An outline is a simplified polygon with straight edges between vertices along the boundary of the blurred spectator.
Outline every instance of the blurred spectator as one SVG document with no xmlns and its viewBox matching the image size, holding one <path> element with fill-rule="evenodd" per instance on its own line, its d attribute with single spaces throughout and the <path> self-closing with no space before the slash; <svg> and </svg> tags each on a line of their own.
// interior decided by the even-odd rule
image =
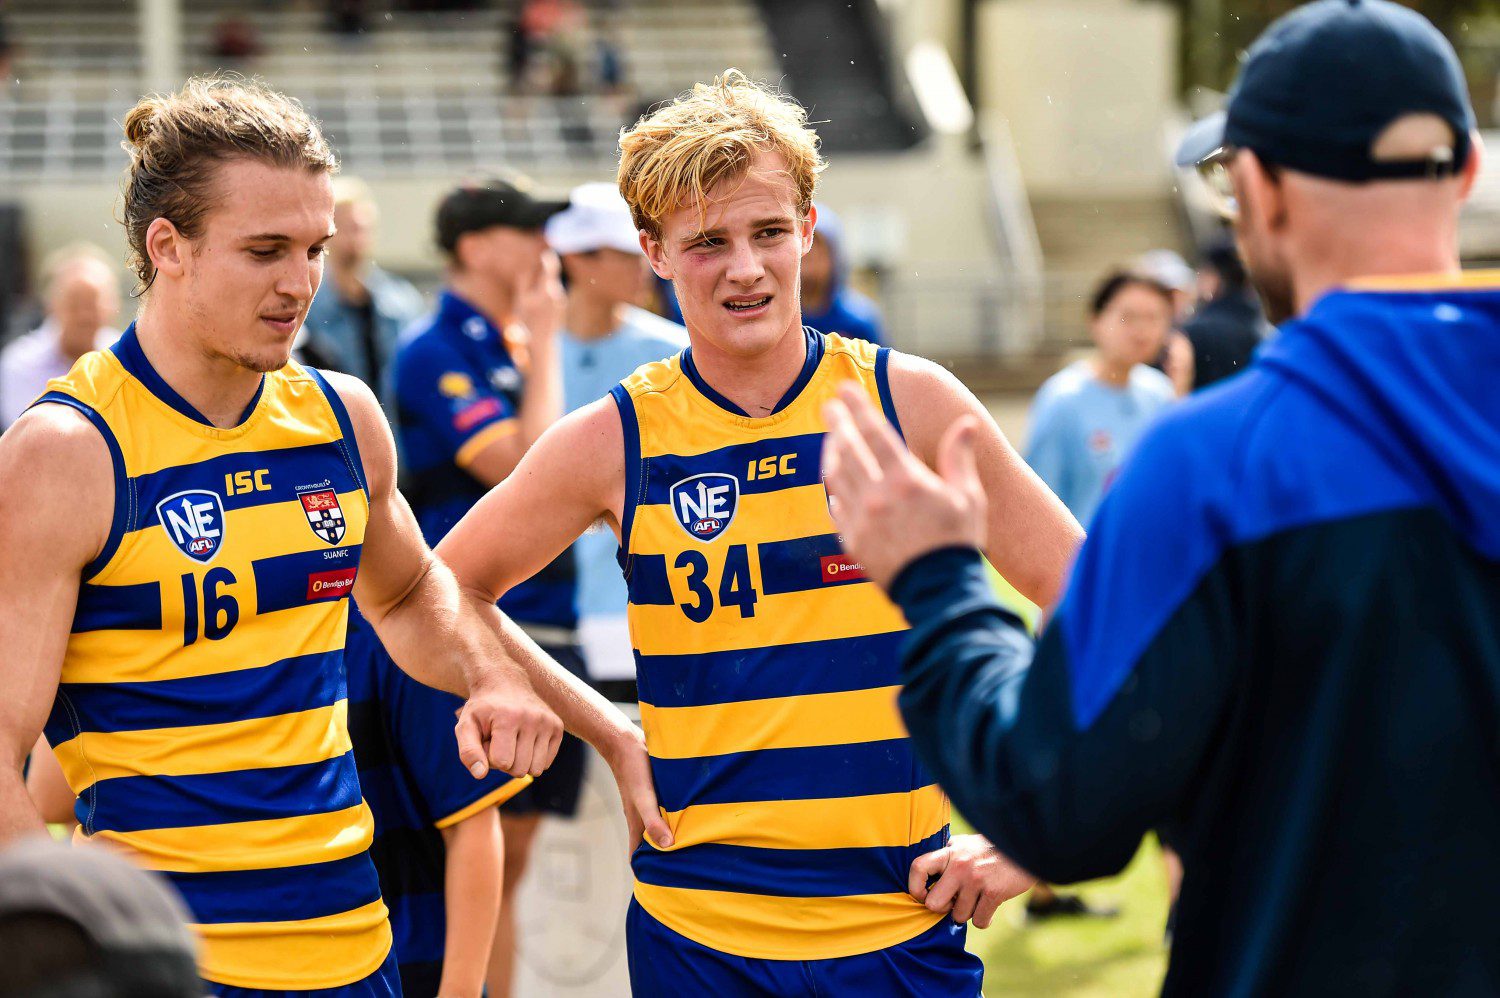
<svg viewBox="0 0 1500 998">
<path fill-rule="evenodd" d="M 328 261 L 323 283 L 309 310 L 298 340 L 299 355 L 312 365 L 347 373 L 369 384 L 383 400 L 389 398 L 390 380 L 387 372 L 399 332 L 422 315 L 425 305 L 421 295 L 410 283 L 379 268 L 372 260 L 379 212 L 367 186 L 354 177 L 342 177 L 335 180 L 335 237 L 328 243 Z"/>
<path fill-rule="evenodd" d="M 0 853 L 0 952 L 4 957 L 4 971 L 0 975 L 0 998 L 196 998 L 205 992 L 195 964 L 195 941 L 187 927 L 188 909 L 162 878 L 138 869 L 103 848 L 70 848 L 39 836 L 16 843 Z"/>
<path fill-rule="evenodd" d="M 346 38 L 355 38 L 368 30 L 368 13 L 366 0 L 328 0 L 328 26 L 330 31 Z"/>
<path fill-rule="evenodd" d="M 1173 297 L 1170 289 L 1150 277 L 1127 271 L 1110 273 L 1097 288 L 1091 302 L 1091 332 L 1097 348 L 1091 357 L 1074 363 L 1045 382 L 1033 400 L 1026 460 L 1085 527 L 1131 449 L 1158 412 L 1176 398 L 1170 379 L 1147 364 L 1159 353 L 1172 327 Z"/>
<path fill-rule="evenodd" d="M 37 329 L 19 337 L 0 351 L 0 431 L 15 421 L 42 392 L 48 380 L 64 375 L 82 354 L 108 346 L 120 333 L 114 326 L 120 306 L 117 270 L 103 251 L 85 243 L 60 249 L 44 266 L 45 319 Z"/>
<path fill-rule="evenodd" d="M 1250 363 L 1253 353 L 1271 331 L 1232 240 L 1226 238 L 1205 250 L 1199 281 L 1200 306 L 1184 327 L 1194 354 L 1193 390 L 1198 390 L 1240 371 Z"/>
<path fill-rule="evenodd" d="M 261 52 L 261 45 L 258 33 L 253 24 L 245 18 L 234 15 L 225 15 L 216 22 L 213 29 L 211 44 L 211 53 L 215 58 L 230 62 L 236 62 L 253 58 Z"/>
<path fill-rule="evenodd" d="M 801 277 L 803 323 L 822 332 L 863 339 L 880 345 L 884 339 L 880 313 L 875 303 L 849 285 L 849 268 L 844 245 L 844 229 L 837 215 L 825 206 L 819 204 L 812 248 L 803 259 Z"/>
<path fill-rule="evenodd" d="M 687 346 L 686 329 L 635 306 L 650 274 L 628 206 L 613 183 L 591 183 L 573 190 L 568 208 L 549 219 L 545 231 L 550 246 L 559 254 L 567 287 L 567 302 L 561 346 L 565 410 L 573 411 L 608 395 L 613 386 L 644 364 L 669 357 Z M 590 680 L 612 701 L 634 700 L 634 659 L 626 622 L 627 590 L 616 560 L 618 544 L 612 532 L 601 523 L 574 543 L 578 578 L 579 635 Z"/>
<path fill-rule="evenodd" d="M 1150 364 L 1168 376 L 1179 398 L 1189 394 L 1193 386 L 1193 356 L 1191 344 L 1182 331 L 1183 325 L 1191 315 L 1197 300 L 1197 276 L 1181 255 L 1170 249 L 1155 249 L 1144 254 L 1135 262 L 1132 269 L 1161 283 L 1171 291 L 1173 299 L 1174 327 L 1167 337 L 1161 352 Z"/>
</svg>

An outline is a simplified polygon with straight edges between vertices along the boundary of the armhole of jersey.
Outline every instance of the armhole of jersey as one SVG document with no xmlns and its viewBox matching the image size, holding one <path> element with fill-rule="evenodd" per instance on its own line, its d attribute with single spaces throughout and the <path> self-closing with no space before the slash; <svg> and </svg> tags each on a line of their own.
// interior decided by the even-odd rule
<svg viewBox="0 0 1500 998">
<path fill-rule="evenodd" d="M 640 497 L 642 464 L 638 421 L 632 398 L 622 384 L 617 384 L 609 391 L 614 400 L 621 420 L 624 445 L 625 492 L 621 520 L 621 565 L 628 564 L 631 527 L 633 523 L 634 511 Z"/>
<path fill-rule="evenodd" d="M 334 415 L 345 443 L 345 457 L 352 474 L 366 496 L 367 502 L 370 502 L 369 488 L 366 482 L 358 444 L 347 409 L 342 399 L 328 382 L 321 371 L 310 367 L 304 367 L 306 371 L 320 388 Z"/>
<path fill-rule="evenodd" d="M 51 403 L 68 406 L 84 415 L 102 435 L 110 454 L 113 471 L 113 510 L 110 530 L 102 551 L 84 568 L 83 579 L 86 583 L 96 577 L 114 556 L 127 529 L 127 521 L 130 515 L 129 486 L 122 450 L 115 435 L 104 419 L 94 408 L 71 396 L 57 391 L 50 391 L 40 397 L 32 406 Z"/>
<path fill-rule="evenodd" d="M 889 381 L 889 360 L 891 351 L 890 347 L 878 347 L 876 355 L 874 372 L 882 409 L 887 419 L 904 441 L 904 434 L 899 421 Z"/>
</svg>

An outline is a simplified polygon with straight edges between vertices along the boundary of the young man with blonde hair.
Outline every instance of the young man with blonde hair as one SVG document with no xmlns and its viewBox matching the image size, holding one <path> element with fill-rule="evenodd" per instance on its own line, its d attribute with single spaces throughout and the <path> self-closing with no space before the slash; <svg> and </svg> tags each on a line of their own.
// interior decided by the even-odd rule
<svg viewBox="0 0 1500 998">
<path fill-rule="evenodd" d="M 941 430 L 964 413 L 982 419 L 986 485 L 995 499 L 988 554 L 1021 591 L 1041 605 L 1053 601 L 1081 532 L 1076 522 L 1025 466 L 971 394 L 936 364 L 802 327 L 798 272 L 817 220 L 811 200 L 823 162 L 802 108 L 733 71 L 652 114 L 623 135 L 619 180 L 653 271 L 674 283 L 692 345 L 671 360 L 644 366 L 603 399 L 566 417 L 543 436 L 512 475 L 451 531 L 439 549 L 477 600 L 491 600 L 542 566 L 601 516 L 620 537 L 646 739 L 663 814 L 634 853 L 635 897 L 627 920 L 635 993 L 977 995 L 982 968 L 963 948 L 965 922 L 987 925 L 998 904 L 1030 883 L 977 836 L 949 837 L 947 800 L 913 754 L 895 709 L 898 650 L 906 627 L 898 612 L 840 549 L 819 475 L 823 404 L 841 383 L 854 381 L 899 427 L 916 454 L 930 461 Z"/>
<path fill-rule="evenodd" d="M 351 592 L 402 669 L 424 682 L 469 697 L 457 720 L 458 752 L 469 772 L 541 773 L 555 753 L 563 728 L 549 704 L 614 761 L 636 807 L 656 810 L 637 731 L 585 686 L 562 674 L 493 611 L 464 600 L 449 570 L 433 557 L 395 486 L 395 446 L 373 393 L 358 381 L 289 364 L 291 345 L 322 276 L 324 246 L 333 233 L 332 151 L 300 105 L 261 86 L 228 80 L 197 78 L 176 94 L 145 98 L 125 116 L 127 170 L 122 217 L 144 294 L 140 315 L 110 350 L 86 354 L 0 442 L 0 841 L 45 830 L 21 782 L 21 763 L 43 729 L 76 796 L 82 834 L 166 875 L 186 900 L 202 945 L 200 971 L 215 995 L 313 992 L 322 995 L 398 995 L 387 913 L 368 853 L 374 824 L 357 782 L 348 729 L 343 647 Z"/>
</svg>

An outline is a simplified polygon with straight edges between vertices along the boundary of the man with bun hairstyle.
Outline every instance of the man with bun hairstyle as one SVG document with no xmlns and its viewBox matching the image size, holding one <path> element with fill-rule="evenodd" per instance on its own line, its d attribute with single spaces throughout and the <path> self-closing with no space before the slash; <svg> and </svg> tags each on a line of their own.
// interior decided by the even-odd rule
<svg viewBox="0 0 1500 998">
<path fill-rule="evenodd" d="M 965 922 L 987 925 L 999 903 L 1030 884 L 977 836 L 949 837 L 947 800 L 914 755 L 896 712 L 898 651 L 906 630 L 898 612 L 840 549 L 819 475 L 824 405 L 840 383 L 851 383 L 883 409 L 918 454 L 931 460 L 940 430 L 965 413 L 982 421 L 987 488 L 997 497 L 987 551 L 999 570 L 1038 604 L 1053 601 L 1081 532 L 1076 522 L 1022 462 L 973 396 L 942 367 L 868 344 L 803 328 L 798 274 L 817 221 L 811 198 L 824 163 L 800 105 L 731 71 L 649 115 L 623 134 L 618 179 L 653 271 L 676 287 L 691 345 L 669 360 L 645 365 L 601 400 L 562 418 L 438 547 L 465 585 L 490 600 L 537 570 L 601 517 L 620 539 L 644 728 L 663 816 L 634 851 L 635 897 L 627 919 L 632 986 L 638 995 L 978 995 L 982 965 L 964 950 Z"/>
<path fill-rule="evenodd" d="M 456 749 L 470 773 L 540 774 L 555 753 L 564 720 L 616 761 L 634 807 L 656 813 L 638 733 L 622 716 L 544 657 L 491 607 L 465 599 L 449 570 L 433 557 L 395 486 L 395 446 L 373 393 L 357 380 L 289 364 L 291 345 L 322 277 L 324 246 L 333 233 L 333 152 L 299 104 L 256 83 L 194 78 L 179 93 L 145 98 L 127 114 L 123 218 L 143 296 L 139 317 L 109 350 L 86 354 L 0 440 L 0 743 L 0 841 L 44 830 L 21 781 L 21 762 L 43 729 L 75 794 L 83 839 L 105 842 L 170 880 L 186 901 L 202 944 L 200 971 L 214 995 L 307 994 L 364 996 L 399 995 L 385 905 L 368 852 L 374 824 L 359 789 L 349 739 L 343 649 L 351 593 L 396 661 L 417 680 L 469 698 L 458 716 Z"/>
</svg>

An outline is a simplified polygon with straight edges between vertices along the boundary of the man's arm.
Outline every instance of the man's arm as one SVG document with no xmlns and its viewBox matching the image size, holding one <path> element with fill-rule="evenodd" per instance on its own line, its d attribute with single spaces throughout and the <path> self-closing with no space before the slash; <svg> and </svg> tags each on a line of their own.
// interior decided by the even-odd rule
<svg viewBox="0 0 1500 998">
<path fill-rule="evenodd" d="M 1220 572 L 1208 571 L 1186 597 L 1160 611 L 1161 621 L 1129 634 L 1097 602 L 1119 596 L 1143 556 L 1173 557 L 1172 536 L 1194 528 L 1162 498 L 1160 481 L 1173 475 L 1170 458 L 1129 467 L 1102 509 L 1068 592 L 1036 655 L 1022 623 L 995 602 L 978 549 L 986 524 L 984 491 L 979 483 L 972 420 L 955 427 L 940 448 L 936 475 L 907 454 L 861 396 L 846 392 L 841 406 L 832 406 L 825 466 L 845 543 L 901 606 L 913 626 L 903 657 L 902 713 L 917 749 L 961 811 L 1013 861 L 1049 881 L 1066 882 L 1117 872 L 1129 860 L 1145 831 L 1169 817 L 1210 748 L 1232 697 L 1237 644 L 1230 583 Z"/>
<path fill-rule="evenodd" d="M 438 545 L 438 555 L 453 568 L 475 612 L 483 616 L 508 648 L 516 648 L 543 697 L 561 714 L 568 728 L 588 740 L 609 762 L 622 789 L 650 784 L 639 730 L 585 683 L 558 667 L 539 672 L 531 666 L 544 657 L 531 640 L 493 606 L 496 600 L 511 587 L 535 574 L 600 518 L 617 525 L 624 500 L 624 435 L 613 400 L 607 397 L 568 416 L 543 435 L 510 476 L 475 505 Z M 626 801 L 634 845 L 643 829 L 660 845 L 670 844 L 670 835 L 659 815 L 653 793 L 649 802 L 642 796 Z M 628 752 L 620 754 L 620 739 L 628 739 Z"/>
<path fill-rule="evenodd" d="M 975 421 L 974 437 L 980 480 L 988 497 L 986 553 L 993 565 L 1017 590 L 1044 610 L 1052 607 L 1061 593 L 1067 571 L 1083 537 L 1083 531 L 1064 505 L 1017 454 L 980 401 L 948 371 L 932 362 L 893 352 L 890 364 L 891 390 L 905 440 L 913 455 L 929 466 L 933 466 L 943 434 L 958 420 L 968 416 Z"/>
<path fill-rule="evenodd" d="M 503 846 L 498 810 L 494 807 L 488 807 L 442 830 L 446 848 L 445 869 L 445 896 L 446 929 L 442 975 L 437 998 L 480 998 L 499 915 L 503 874 L 502 859 Z"/>
<path fill-rule="evenodd" d="M 372 391 L 356 378 L 329 372 L 325 376 L 347 408 L 362 461 L 371 508 L 354 592 L 361 609 L 397 665 L 419 682 L 468 697 L 457 726 L 460 757 L 477 778 L 485 775 L 491 766 L 514 775 L 540 775 L 552 761 L 562 734 L 562 724 L 536 695 L 521 668 L 497 643 L 462 595 L 452 574 L 426 545 L 409 507 L 395 486 L 397 457 L 390 429 Z"/>
<path fill-rule="evenodd" d="M 0 698 L 0 842 L 45 828 L 22 779 L 23 763 L 40 736 L 56 695 L 84 567 L 103 550 L 113 515 L 113 467 L 102 435 L 78 411 L 51 404 L 30 409 L 0 440 L 0 688 L 6 692 Z"/>
</svg>

